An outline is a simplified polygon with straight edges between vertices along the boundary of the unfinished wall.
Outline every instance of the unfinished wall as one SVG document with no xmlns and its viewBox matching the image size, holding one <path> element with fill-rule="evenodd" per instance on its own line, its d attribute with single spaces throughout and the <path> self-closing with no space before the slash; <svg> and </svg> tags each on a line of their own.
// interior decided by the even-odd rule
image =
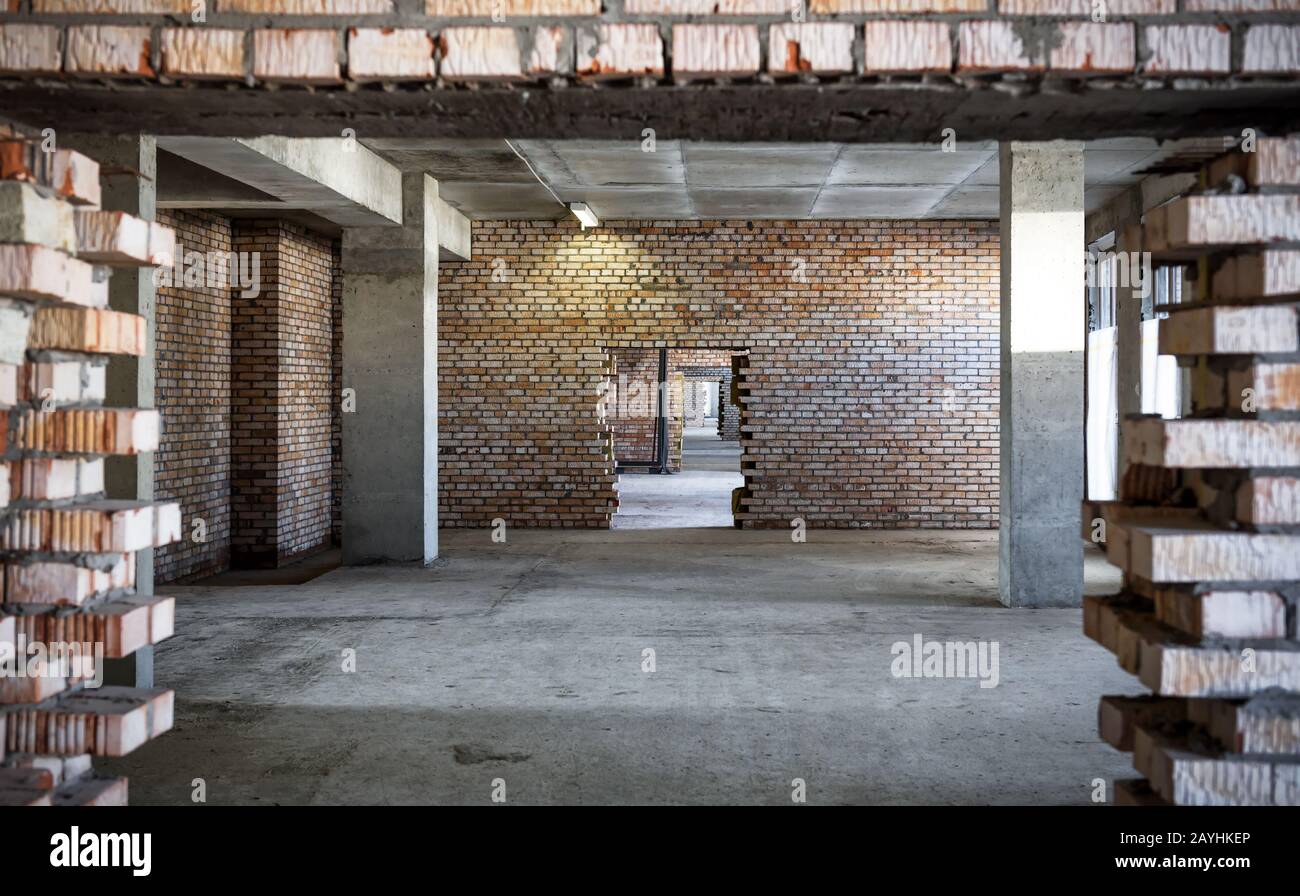
<svg viewBox="0 0 1300 896">
<path fill-rule="evenodd" d="M 179 502 L 187 526 L 180 540 L 155 549 L 155 579 L 160 582 L 227 569 L 230 561 L 231 521 L 231 334 L 232 294 L 227 281 L 213 286 L 167 277 L 157 288 L 156 333 L 156 402 L 165 426 L 155 461 L 155 486 L 157 499 Z M 232 250 L 231 220 L 199 212 L 159 210 L 157 220 L 175 230 L 179 252 L 228 253 Z M 202 520 L 201 541 L 194 538 L 193 520 Z"/>
<path fill-rule="evenodd" d="M 182 275 L 159 288 L 158 333 L 158 394 L 164 425 L 156 469 L 159 495 L 182 503 L 186 538 L 159 550 L 154 567 L 158 582 L 218 572 L 233 566 L 273 566 L 336 541 L 337 522 L 339 349 L 338 249 L 332 239 L 280 220 L 238 220 L 191 212 L 161 212 L 159 218 L 177 227 Z M 182 276 L 198 262 L 206 273 L 217 267 L 209 252 L 249 272 L 256 252 L 258 276 L 254 289 L 230 285 L 228 273 L 217 282 Z M 194 521 L 203 520 L 203 541 L 194 538 Z M 230 252 L 245 253 L 245 261 L 228 261 Z"/>
<path fill-rule="evenodd" d="M 796 514 L 813 526 L 990 527 L 997 523 L 998 455 L 998 249 L 996 224 L 985 222 L 610 222 L 588 233 L 566 222 L 475 222 L 475 261 L 444 266 L 440 286 L 440 514 L 445 526 L 485 525 L 499 515 L 514 525 L 606 525 L 615 495 L 604 451 L 609 426 L 595 416 L 605 347 L 749 347 L 747 420 L 741 446 L 756 462 L 740 517 L 746 526 L 786 527 Z"/>
</svg>

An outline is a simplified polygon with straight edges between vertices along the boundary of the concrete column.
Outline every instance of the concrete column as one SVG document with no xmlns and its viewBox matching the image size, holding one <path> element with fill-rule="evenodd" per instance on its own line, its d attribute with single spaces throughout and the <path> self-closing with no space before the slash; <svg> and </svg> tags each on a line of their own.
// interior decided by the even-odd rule
<svg viewBox="0 0 1300 896">
<path fill-rule="evenodd" d="M 1130 281 L 1119 278 L 1116 293 L 1116 314 L 1117 336 L 1116 357 L 1117 387 L 1117 408 L 1121 425 L 1118 432 L 1117 458 L 1118 474 L 1121 480 L 1125 469 L 1122 422 L 1127 416 L 1141 413 L 1142 349 L 1143 297 L 1140 290 L 1132 286 Z M 1114 249 L 1120 264 L 1127 264 L 1131 253 L 1142 253 L 1141 224 L 1128 224 L 1117 231 Z"/>
<path fill-rule="evenodd" d="M 344 478 L 342 506 L 344 562 L 351 564 L 384 561 L 434 561 L 438 552 L 437 509 L 437 361 L 438 185 L 422 173 L 405 173 L 402 178 L 402 226 L 348 228 L 343 235 L 343 388 L 354 390 L 355 410 L 350 411 L 345 392 L 342 441 Z"/>
<path fill-rule="evenodd" d="M 119 137 L 92 135 L 69 135 L 60 142 L 94 159 L 101 165 L 102 208 L 121 211 L 149 220 L 156 220 L 156 145 L 153 136 L 140 135 Z M 156 301 L 153 268 L 114 268 L 109 283 L 109 300 L 111 309 L 143 316 L 147 321 L 147 350 L 142 357 L 111 356 L 106 371 L 106 406 L 155 408 L 156 346 Z M 108 498 L 150 500 L 154 498 L 154 453 L 134 456 L 109 456 L 105 463 L 105 492 Z M 153 647 L 143 648 L 125 659 L 106 661 L 106 683 L 150 687 L 153 683 Z M 136 592 L 145 596 L 154 593 L 154 550 L 148 547 L 136 552 Z"/>
<path fill-rule="evenodd" d="M 1000 600 L 1006 606 L 1075 606 L 1081 604 L 1083 551 L 1079 524 L 1084 472 L 1084 352 L 1086 337 L 1084 288 L 1084 169 L 1082 143 L 1058 141 L 1043 143 L 1004 143 L 1001 147 L 1001 353 Z"/>
</svg>

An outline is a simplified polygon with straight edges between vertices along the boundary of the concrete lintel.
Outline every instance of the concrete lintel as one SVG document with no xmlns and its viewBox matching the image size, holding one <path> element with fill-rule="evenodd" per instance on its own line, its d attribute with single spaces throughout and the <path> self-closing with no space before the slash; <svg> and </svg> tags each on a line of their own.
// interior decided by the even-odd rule
<svg viewBox="0 0 1300 896">
<path fill-rule="evenodd" d="M 158 138 L 158 147 L 273 197 L 280 204 L 273 208 L 307 210 L 347 228 L 401 225 L 401 171 L 356 141 L 342 138 L 301 139 L 281 137 L 230 138 L 218 137 L 171 136 Z M 214 204 L 230 208 L 229 201 L 215 199 Z M 194 207 L 195 197 L 189 197 L 184 207 Z"/>
</svg>

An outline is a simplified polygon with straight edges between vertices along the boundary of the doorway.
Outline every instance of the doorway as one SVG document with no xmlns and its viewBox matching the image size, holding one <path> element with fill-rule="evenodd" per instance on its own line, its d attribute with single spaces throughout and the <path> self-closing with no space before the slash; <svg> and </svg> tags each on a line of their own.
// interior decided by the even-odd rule
<svg viewBox="0 0 1300 896">
<path fill-rule="evenodd" d="M 732 388 L 732 349 L 613 348 L 612 352 L 611 420 L 617 476 L 618 508 L 611 522 L 611 528 L 696 528 L 729 527 L 733 525 L 733 493 L 745 485 L 740 466 L 739 420 Z"/>
</svg>

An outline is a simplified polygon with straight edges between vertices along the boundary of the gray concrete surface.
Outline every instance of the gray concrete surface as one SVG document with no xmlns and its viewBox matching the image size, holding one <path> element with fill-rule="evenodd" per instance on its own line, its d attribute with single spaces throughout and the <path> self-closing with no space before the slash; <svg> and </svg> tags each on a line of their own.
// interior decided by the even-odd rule
<svg viewBox="0 0 1300 896">
<path fill-rule="evenodd" d="M 431 563 L 438 555 L 437 500 L 438 397 L 437 392 L 438 184 L 425 174 L 402 174 L 403 227 L 347 227 L 342 240 L 343 296 L 343 384 L 354 391 L 355 406 L 350 409 L 346 391 L 342 416 L 344 484 L 342 503 L 344 563 L 410 560 Z"/>
<path fill-rule="evenodd" d="M 513 530 L 506 544 L 493 544 L 489 530 L 446 530 L 439 566 L 344 567 L 300 586 L 178 589 L 178 635 L 158 648 L 157 680 L 178 691 L 176 729 L 124 759 L 101 762 L 103 768 L 130 776 L 132 804 L 190 804 L 195 778 L 205 780 L 209 804 L 451 803 L 489 805 L 494 779 L 504 780 L 508 803 L 790 803 L 791 779 L 805 779 L 809 803 L 1088 804 L 1093 779 L 1132 776 L 1128 758 L 1097 741 L 1095 719 L 1100 694 L 1136 692 L 1136 684 L 1103 649 L 1084 638 L 1078 609 L 1010 610 L 998 606 L 995 533 L 810 531 L 807 543 L 793 544 L 786 533 L 719 528 L 641 531 Z M 927 639 L 994 639 L 1000 644 L 1000 684 L 984 690 L 973 679 L 906 679 L 891 676 L 891 645 L 919 633 Z M 1091 551 L 1086 568 L 1090 592 L 1115 588 L 1117 576 Z M 341 671 L 346 649 L 356 650 L 356 672 Z M 646 649 L 655 650 L 655 672 L 642 671 Z"/>
<path fill-rule="evenodd" d="M 1085 306 L 1078 284 L 1084 281 L 1084 154 L 1081 142 L 1054 141 L 1038 143 L 1003 143 L 1001 148 L 1000 437 L 1000 597 L 1006 606 L 1080 606 L 1082 597 L 1081 576 L 1083 542 L 1079 536 L 1079 509 L 1083 496 L 1084 442 Z"/>
<path fill-rule="evenodd" d="M 669 475 L 629 472 L 620 475 L 616 484 L 619 494 L 619 508 L 612 521 L 612 529 L 732 527 L 731 491 L 744 483 L 739 468 L 740 449 L 738 442 L 718 439 L 715 423 L 711 426 L 684 428 L 682 471 Z"/>
</svg>

